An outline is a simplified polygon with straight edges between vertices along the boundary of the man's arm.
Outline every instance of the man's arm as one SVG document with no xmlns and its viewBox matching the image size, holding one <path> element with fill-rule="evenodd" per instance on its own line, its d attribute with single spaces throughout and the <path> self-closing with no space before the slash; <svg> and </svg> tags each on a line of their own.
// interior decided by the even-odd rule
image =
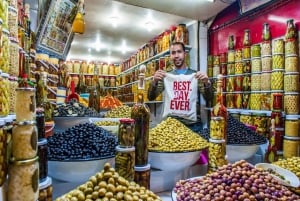
<svg viewBox="0 0 300 201">
<path fill-rule="evenodd" d="M 151 101 L 155 100 L 158 96 L 158 95 L 162 93 L 164 89 L 164 86 L 162 81 L 157 81 L 156 84 L 152 82 L 151 83 L 148 89 L 148 100 Z"/>
</svg>

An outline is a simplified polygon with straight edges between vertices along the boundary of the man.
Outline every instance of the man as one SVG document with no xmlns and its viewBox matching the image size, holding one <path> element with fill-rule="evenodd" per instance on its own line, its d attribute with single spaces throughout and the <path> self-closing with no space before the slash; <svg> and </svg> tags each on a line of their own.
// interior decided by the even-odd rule
<svg viewBox="0 0 300 201">
<path fill-rule="evenodd" d="M 198 72 L 191 69 L 185 65 L 185 48 L 184 44 L 179 42 L 174 42 L 170 47 L 170 58 L 173 63 L 175 67 L 171 72 L 167 72 L 176 75 L 182 75 L 180 74 L 189 75 L 195 73 L 195 77 L 198 81 L 198 94 L 202 94 L 205 100 L 209 100 L 212 99 L 212 87 L 207 75 L 208 74 L 198 71 Z M 154 100 L 159 94 L 163 92 L 165 88 L 163 80 L 166 76 L 166 72 L 162 70 L 157 70 L 153 77 L 152 83 L 148 90 L 148 100 Z M 194 121 L 177 116 L 169 115 L 179 120 L 188 127 L 196 132 L 201 131 L 202 127 L 200 116 L 200 111 L 198 106 L 197 111 L 197 119 L 198 120 Z M 165 102 L 163 104 L 171 104 Z M 199 101 L 199 95 L 197 99 Z"/>
</svg>

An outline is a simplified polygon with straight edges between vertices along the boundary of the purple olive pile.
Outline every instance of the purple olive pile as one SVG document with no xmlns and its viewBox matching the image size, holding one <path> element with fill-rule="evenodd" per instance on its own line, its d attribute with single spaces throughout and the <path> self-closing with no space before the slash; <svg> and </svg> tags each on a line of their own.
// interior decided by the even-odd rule
<svg viewBox="0 0 300 201">
<path fill-rule="evenodd" d="M 283 186 L 268 173 L 255 168 L 250 164 L 243 160 L 241 160 L 233 164 L 229 164 L 221 167 L 215 172 L 201 178 L 182 180 L 177 182 L 174 191 L 176 194 L 177 201 L 192 201 L 196 200 L 211 201 L 263 201 L 269 200 L 276 201 L 293 201 L 300 200 L 299 196 L 290 191 L 287 187 Z"/>
<path fill-rule="evenodd" d="M 117 139 L 116 135 L 112 134 L 104 129 L 93 124 L 86 123 L 84 124 L 80 124 L 76 126 L 70 128 L 61 133 L 56 133 L 48 138 L 48 156 L 49 160 L 70 160 L 102 158 L 106 158 L 115 156 L 115 148 L 117 145 Z"/>
<path fill-rule="evenodd" d="M 227 144 L 245 144 L 243 145 L 250 144 L 258 144 L 256 145 L 264 144 L 268 141 L 267 140 L 264 136 L 258 134 L 230 115 L 228 115 L 227 126 Z M 208 140 L 209 138 L 210 130 L 208 129 L 203 129 L 200 133 L 200 135 L 204 138 Z"/>
<path fill-rule="evenodd" d="M 55 108 L 53 113 L 54 117 L 70 117 L 68 116 L 77 117 L 85 117 L 83 116 L 90 117 L 100 117 L 100 115 L 94 108 L 90 108 L 85 106 L 82 104 L 75 101 L 70 101 L 70 102 L 59 105 Z"/>
</svg>

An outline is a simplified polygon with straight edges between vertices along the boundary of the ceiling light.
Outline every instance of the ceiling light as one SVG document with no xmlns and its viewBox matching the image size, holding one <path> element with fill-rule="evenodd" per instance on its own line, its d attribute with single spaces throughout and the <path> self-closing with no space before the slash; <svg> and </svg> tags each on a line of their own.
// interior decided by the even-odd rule
<svg viewBox="0 0 300 201">
<path fill-rule="evenodd" d="M 280 16 L 273 15 L 269 15 L 268 18 L 268 20 L 277 22 L 282 23 L 286 23 L 286 22 L 288 19 L 289 18 L 285 18 Z"/>
<path fill-rule="evenodd" d="M 216 1 L 214 0 L 208 0 L 206 1 L 212 2 Z"/>
<path fill-rule="evenodd" d="M 88 52 L 91 52 L 91 48 L 88 48 Z"/>
<path fill-rule="evenodd" d="M 113 16 L 109 18 L 111 19 L 110 20 L 113 27 L 116 28 L 118 26 L 119 22 L 119 17 L 115 16 Z"/>
<path fill-rule="evenodd" d="M 154 27 L 154 23 L 150 21 L 149 21 L 145 23 L 147 29 L 150 33 L 152 31 Z"/>
</svg>

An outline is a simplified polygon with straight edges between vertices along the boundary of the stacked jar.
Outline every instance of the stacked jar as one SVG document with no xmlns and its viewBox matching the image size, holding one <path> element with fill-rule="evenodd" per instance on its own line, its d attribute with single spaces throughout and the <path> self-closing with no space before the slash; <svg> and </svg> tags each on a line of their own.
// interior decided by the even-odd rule
<svg viewBox="0 0 300 201">
<path fill-rule="evenodd" d="M 215 171 L 217 168 L 227 164 L 228 162 L 226 159 L 226 134 L 225 129 L 226 123 L 223 117 L 211 117 L 210 124 L 209 152 L 208 153 L 209 163 L 208 161 L 209 171 Z"/>
<path fill-rule="evenodd" d="M 134 132 L 135 126 L 135 122 L 133 119 L 125 118 L 120 120 L 118 136 L 118 140 L 119 144 L 116 148 L 115 167 L 116 171 L 120 174 L 119 175 L 123 177 L 129 181 L 133 181 L 134 179 L 135 171 L 134 166 L 135 168 L 135 149 L 134 145 L 135 141 L 135 136 Z"/>
<path fill-rule="evenodd" d="M 260 110 L 261 108 L 261 99 L 262 95 L 261 88 L 261 74 L 262 70 L 261 59 L 261 48 L 260 44 L 255 44 L 251 46 L 251 86 L 250 105 L 250 109 L 253 110 Z"/>
<path fill-rule="evenodd" d="M 226 73 L 226 77 L 227 78 L 223 79 L 223 91 L 226 92 L 225 99 L 224 97 L 225 101 L 224 102 L 227 108 L 234 108 L 234 94 L 231 92 L 234 92 L 235 82 L 235 67 L 236 53 L 234 49 L 234 42 L 233 35 L 230 35 L 228 39 L 228 49 L 227 56 Z"/>
<path fill-rule="evenodd" d="M 12 131 L 12 154 L 11 163 L 9 167 L 8 187 L 8 191 L 7 195 L 9 200 L 19 201 L 26 200 L 38 200 L 39 170 L 39 166 L 37 152 L 37 142 L 38 136 L 35 118 L 36 118 L 35 88 L 18 88 L 16 96 L 16 124 Z"/>
<path fill-rule="evenodd" d="M 298 51 L 298 42 L 296 34 L 296 30 L 293 19 L 287 20 L 287 26 L 286 30 L 284 47 L 285 53 L 285 63 L 284 86 L 284 110 L 286 114 L 285 123 L 285 134 L 283 142 L 283 157 L 287 158 L 295 156 L 300 156 L 300 149 L 299 120 L 299 86 Z"/>
<path fill-rule="evenodd" d="M 9 99 L 10 101 L 9 90 L 9 79 L 8 81 L 9 75 L 6 73 L 0 73 L 0 98 L 1 96 L 0 103 L 1 107 L 0 108 L 0 117 L 6 117 L 9 113 L 10 108 L 10 104 Z"/>
</svg>

